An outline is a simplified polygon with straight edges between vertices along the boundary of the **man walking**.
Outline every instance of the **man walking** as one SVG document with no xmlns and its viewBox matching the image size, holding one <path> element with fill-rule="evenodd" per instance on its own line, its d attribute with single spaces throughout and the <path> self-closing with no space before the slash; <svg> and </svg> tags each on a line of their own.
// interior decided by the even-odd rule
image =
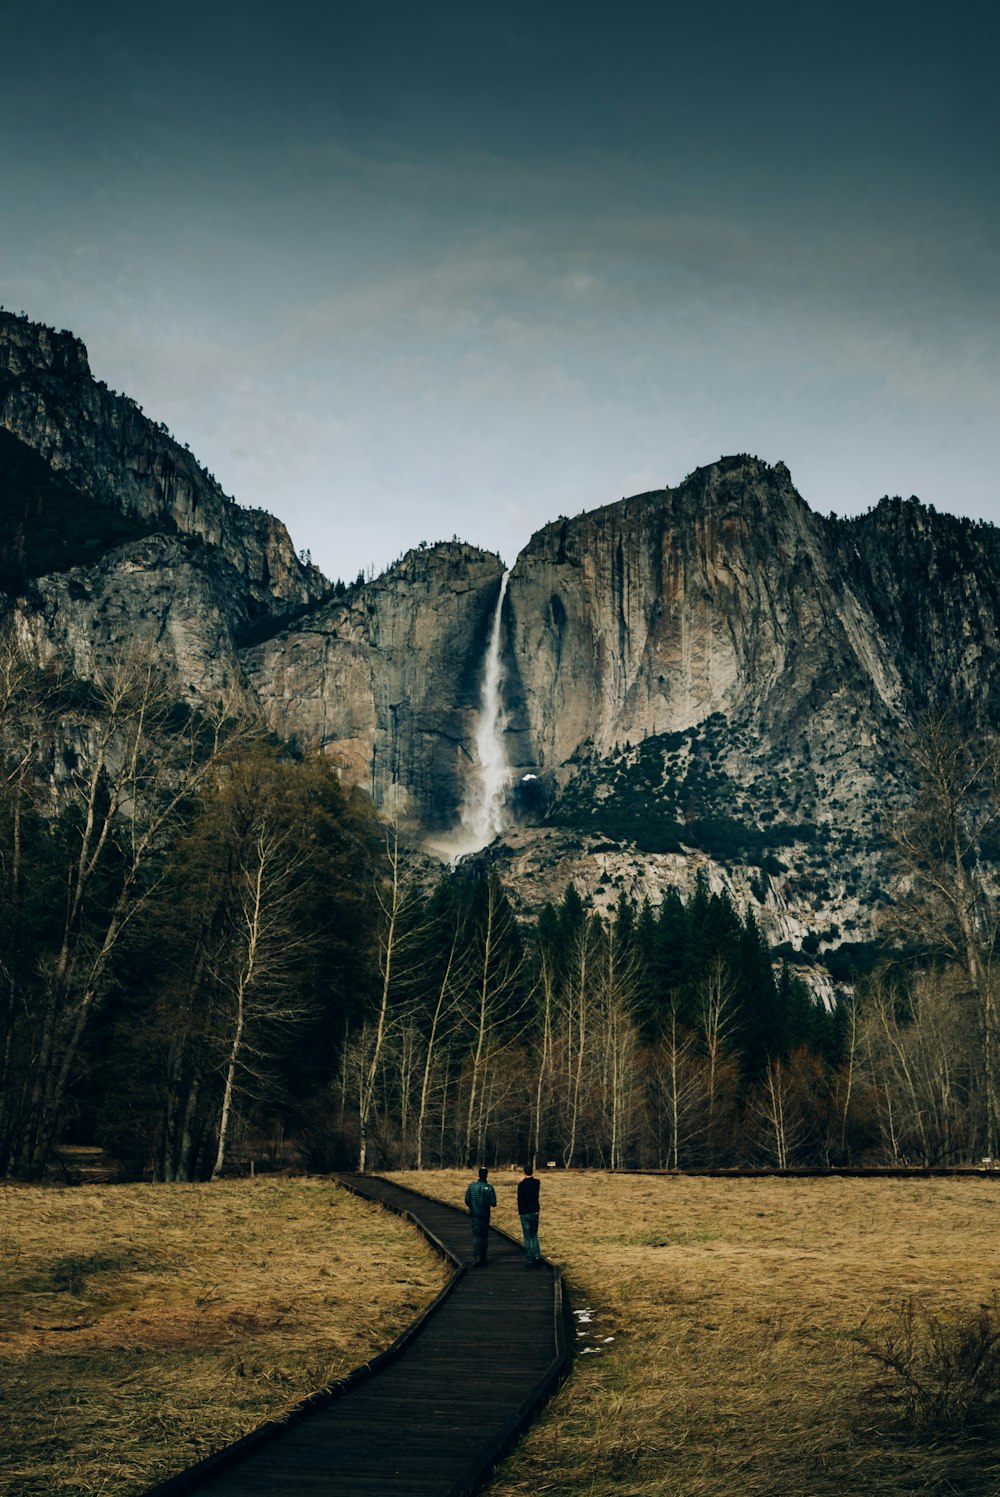
<svg viewBox="0 0 1000 1497">
<path fill-rule="evenodd" d="M 465 1197 L 465 1203 L 470 1213 L 474 1267 L 478 1265 L 485 1266 L 487 1262 L 489 1225 L 491 1208 L 498 1204 L 494 1188 L 488 1182 L 488 1169 L 481 1166 L 478 1171 L 478 1179 L 469 1185 Z"/>
<path fill-rule="evenodd" d="M 540 1251 L 538 1237 L 540 1182 L 534 1178 L 532 1165 L 524 1165 L 524 1177 L 519 1183 L 517 1189 L 517 1208 L 522 1228 L 526 1258 L 526 1267 L 530 1269 L 540 1262 Z"/>
</svg>

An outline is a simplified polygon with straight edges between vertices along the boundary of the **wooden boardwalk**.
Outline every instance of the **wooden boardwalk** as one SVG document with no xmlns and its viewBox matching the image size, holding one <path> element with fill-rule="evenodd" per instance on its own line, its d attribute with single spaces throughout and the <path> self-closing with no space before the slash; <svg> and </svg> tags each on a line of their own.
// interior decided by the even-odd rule
<svg viewBox="0 0 1000 1497">
<path fill-rule="evenodd" d="M 466 1213 L 374 1176 L 342 1176 L 340 1182 L 360 1195 L 408 1215 L 454 1265 L 455 1273 L 443 1292 L 393 1347 L 331 1389 L 308 1400 L 287 1421 L 271 1423 L 147 1493 L 145 1497 L 174 1497 L 203 1492 L 212 1497 L 320 1497 L 462 1497 L 479 1485 L 561 1379 L 568 1362 L 561 1277 L 550 1263 L 527 1271 L 520 1245 L 491 1229 L 488 1265 L 472 1268 L 469 1219 Z"/>
</svg>

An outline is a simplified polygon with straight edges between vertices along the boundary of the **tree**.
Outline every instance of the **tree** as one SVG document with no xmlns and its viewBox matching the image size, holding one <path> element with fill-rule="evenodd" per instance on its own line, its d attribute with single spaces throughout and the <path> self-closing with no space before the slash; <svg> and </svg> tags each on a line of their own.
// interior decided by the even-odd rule
<svg viewBox="0 0 1000 1497">
<path fill-rule="evenodd" d="M 57 938 L 44 963 L 40 1033 L 33 1065 L 29 1125 L 23 1151 L 26 1171 L 34 1179 L 42 1174 L 59 1126 L 84 1039 L 96 1007 L 104 1000 L 122 939 L 158 882 L 160 854 L 194 793 L 210 773 L 224 743 L 244 731 L 250 718 L 237 692 L 196 714 L 178 705 L 148 646 L 138 645 L 119 654 L 86 685 L 84 722 L 75 726 L 86 747 L 72 767 L 67 799 L 56 826 L 64 860 L 65 878 Z M 61 720 L 54 726 L 61 735 L 67 725 Z"/>
<path fill-rule="evenodd" d="M 470 948 L 470 977 L 464 1000 L 472 1047 L 468 1065 L 468 1090 L 463 1161 L 468 1164 L 484 1157 L 486 1136 L 495 1097 L 492 1072 L 508 1027 L 524 1008 L 522 988 L 524 956 L 512 909 L 495 868 L 475 888 L 467 936 Z"/>
<path fill-rule="evenodd" d="M 568 962 L 562 990 L 563 1051 L 566 1071 L 566 1115 L 564 1125 L 563 1163 L 566 1168 L 571 1167 L 577 1151 L 584 1097 L 584 1081 L 592 1044 L 592 1023 L 598 983 L 598 960 L 601 932 L 600 920 L 583 918 L 577 927 L 568 955 Z"/>
<path fill-rule="evenodd" d="M 657 1162 L 660 1167 L 665 1163 L 675 1170 L 679 1169 L 682 1149 L 690 1134 L 702 1090 L 703 1077 L 696 1056 L 696 1035 L 681 1021 L 679 996 L 674 992 L 666 1005 L 663 1035 L 653 1047 L 650 1056 L 650 1071 L 656 1128 Z"/>
<path fill-rule="evenodd" d="M 386 831 L 386 857 L 388 877 L 376 887 L 380 917 L 378 931 L 378 960 L 379 988 L 375 1012 L 365 1032 L 366 1043 L 360 1058 L 358 1077 L 358 1116 L 359 1136 L 358 1169 L 363 1173 L 367 1167 L 371 1125 L 375 1108 L 377 1080 L 392 1026 L 396 1020 L 393 1002 L 404 974 L 402 960 L 413 932 L 407 928 L 404 911 L 407 890 L 400 855 L 397 828 Z"/>
<path fill-rule="evenodd" d="M 903 986 L 885 966 L 871 975 L 858 996 L 859 1057 L 867 1083 L 876 1101 L 886 1151 L 893 1163 L 951 1164 L 968 1157 L 976 1141 L 974 1118 L 977 1081 L 981 1073 L 976 1057 L 977 1024 L 974 1004 L 965 983 L 956 980 L 956 970 L 931 969 Z"/>
<path fill-rule="evenodd" d="M 42 748 L 50 730 L 50 693 L 44 675 L 33 666 L 11 626 L 0 631 L 0 1175 L 6 1175 L 20 1156 L 29 1119 L 30 1059 L 37 1047 L 38 987 L 35 954 L 45 945 L 54 897 L 50 843 L 40 811 L 43 794 L 37 770 Z"/>
<path fill-rule="evenodd" d="M 622 923 L 619 919 L 604 926 L 599 961 L 598 1011 L 600 1023 L 601 1075 L 605 1140 L 610 1168 L 617 1169 L 624 1167 L 633 1132 L 637 1098 L 636 1062 L 639 1036 L 637 1018 L 637 963 L 626 939 L 621 941 Z"/>
<path fill-rule="evenodd" d="M 787 1169 L 796 1162 L 812 1160 L 822 1154 L 826 1131 L 828 1092 L 821 1062 L 803 1046 L 794 1051 L 787 1060 L 768 1059 L 763 1077 L 749 1097 L 748 1108 L 749 1116 L 757 1121 L 759 1142 L 765 1157 L 780 1169 Z"/>
<path fill-rule="evenodd" d="M 533 990 L 540 1005 L 540 1012 L 537 1017 L 540 1022 L 539 1046 L 529 1133 L 529 1162 L 534 1166 L 538 1160 L 543 1134 L 543 1118 L 547 1110 L 546 1104 L 550 1089 L 553 1064 L 553 1032 L 556 986 L 553 953 L 540 938 L 536 947 L 536 980 Z"/>
<path fill-rule="evenodd" d="M 249 1072 L 248 1055 L 266 1058 L 268 1049 L 258 1040 L 254 1046 L 255 1030 L 301 1022 L 308 1010 L 294 992 L 294 978 L 301 952 L 314 936 L 298 922 L 298 881 L 304 865 L 303 853 L 291 842 L 291 827 L 283 826 L 265 804 L 256 814 L 238 851 L 226 941 L 214 977 L 227 998 L 230 1033 L 212 1179 L 222 1174 L 239 1071 Z"/>
<path fill-rule="evenodd" d="M 983 1139 L 986 1154 L 994 1159 L 1000 1150 L 1000 1033 L 998 1029 L 998 980 L 996 967 L 1000 913 L 988 856 L 995 852 L 1000 816 L 1000 737 L 994 731 L 979 735 L 965 732 L 953 716 L 939 715 L 925 719 L 908 739 L 908 757 L 917 779 L 916 800 L 890 822 L 890 837 L 902 883 L 891 921 L 895 930 L 929 955 L 952 961 L 964 972 L 975 1007 L 982 1050 Z"/>
<path fill-rule="evenodd" d="M 329 1085 L 345 1015 L 360 1000 L 354 986 L 368 983 L 362 959 L 369 949 L 371 913 L 357 893 L 371 883 L 371 818 L 359 799 L 343 790 L 331 765 L 320 754 L 297 761 L 260 737 L 221 755 L 211 778 L 194 799 L 183 831 L 169 849 L 158 889 L 147 903 L 126 953 L 136 974 L 135 989 L 119 1012 L 115 1044 L 126 1051 L 135 1080 L 132 1094 L 156 1098 L 151 1125 L 155 1176 L 169 1180 L 195 1179 L 224 1169 L 236 1116 L 255 1116 L 264 1104 L 303 1119 Z"/>
<path fill-rule="evenodd" d="M 735 1064 L 732 1058 L 732 1044 L 738 1028 L 735 1000 L 736 986 L 722 955 L 716 955 L 710 962 L 699 987 L 699 1027 L 705 1059 L 705 1143 L 709 1162 L 716 1162 L 724 1145 L 723 1124 L 727 1122 L 735 1081 Z"/>
</svg>

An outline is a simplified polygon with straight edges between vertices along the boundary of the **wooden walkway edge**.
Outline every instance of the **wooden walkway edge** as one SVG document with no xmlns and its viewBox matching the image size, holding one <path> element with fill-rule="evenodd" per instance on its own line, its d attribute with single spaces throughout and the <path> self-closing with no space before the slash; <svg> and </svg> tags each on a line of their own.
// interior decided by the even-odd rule
<svg viewBox="0 0 1000 1497">
<path fill-rule="evenodd" d="M 336 1383 L 304 1400 L 283 1419 L 269 1421 L 243 1438 L 146 1492 L 145 1497 L 180 1497 L 203 1492 L 212 1497 L 287 1497 L 290 1492 L 340 1497 L 463 1497 L 478 1488 L 564 1377 L 571 1356 L 565 1331 L 566 1308 L 560 1271 L 550 1262 L 526 1271 L 520 1245 L 499 1229 L 490 1229 L 490 1260 L 486 1268 L 471 1268 L 469 1217 L 460 1210 L 376 1176 L 336 1176 L 342 1186 L 408 1218 L 455 1270 L 442 1291 L 389 1348 Z"/>
</svg>

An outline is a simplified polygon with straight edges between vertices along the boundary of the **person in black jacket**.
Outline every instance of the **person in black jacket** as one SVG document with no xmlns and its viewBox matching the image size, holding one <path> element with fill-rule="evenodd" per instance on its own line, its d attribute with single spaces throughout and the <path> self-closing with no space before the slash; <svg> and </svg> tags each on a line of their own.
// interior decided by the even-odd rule
<svg viewBox="0 0 1000 1497">
<path fill-rule="evenodd" d="M 519 1183 L 517 1189 L 517 1207 L 523 1234 L 526 1258 L 526 1267 L 531 1268 L 539 1263 L 541 1257 L 538 1238 L 540 1185 L 538 1180 L 534 1178 L 532 1165 L 525 1165 L 524 1170 L 524 1177 Z"/>
</svg>

